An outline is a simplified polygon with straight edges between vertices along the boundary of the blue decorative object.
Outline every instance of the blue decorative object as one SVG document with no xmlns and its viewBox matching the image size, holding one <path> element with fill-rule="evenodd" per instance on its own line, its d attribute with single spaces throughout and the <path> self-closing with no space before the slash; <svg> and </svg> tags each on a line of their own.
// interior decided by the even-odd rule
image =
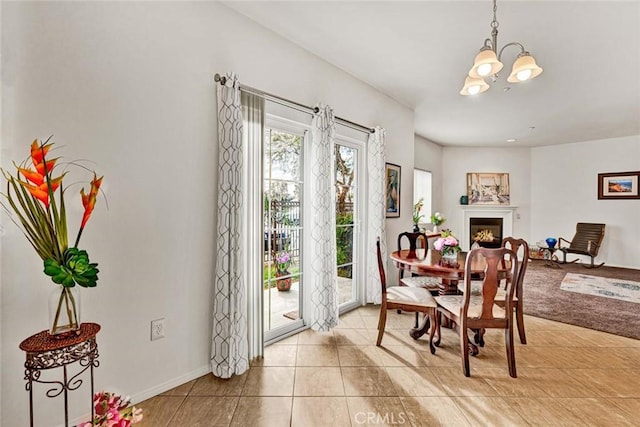
<svg viewBox="0 0 640 427">
<path fill-rule="evenodd" d="M 557 239 L 555 238 L 548 238 L 547 237 L 546 242 L 549 248 L 554 248 L 557 242 Z"/>
</svg>

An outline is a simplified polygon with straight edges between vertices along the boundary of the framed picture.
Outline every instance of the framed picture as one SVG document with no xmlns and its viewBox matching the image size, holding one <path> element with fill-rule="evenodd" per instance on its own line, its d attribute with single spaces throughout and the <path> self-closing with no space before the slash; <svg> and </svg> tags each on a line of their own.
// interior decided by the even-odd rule
<svg viewBox="0 0 640 427">
<path fill-rule="evenodd" d="M 639 183 L 640 179 L 640 171 L 636 171 L 632 172 L 606 173 L 598 173 L 598 199 L 640 199 Z"/>
<path fill-rule="evenodd" d="M 468 200 L 470 205 L 510 205 L 510 198 L 509 173 L 467 173 L 467 192 Z"/>
<path fill-rule="evenodd" d="M 400 200 L 401 190 L 400 186 L 401 182 L 401 167 L 398 165 L 387 163 L 385 165 L 386 195 L 385 200 L 385 210 L 387 218 L 391 218 L 400 217 Z"/>
</svg>

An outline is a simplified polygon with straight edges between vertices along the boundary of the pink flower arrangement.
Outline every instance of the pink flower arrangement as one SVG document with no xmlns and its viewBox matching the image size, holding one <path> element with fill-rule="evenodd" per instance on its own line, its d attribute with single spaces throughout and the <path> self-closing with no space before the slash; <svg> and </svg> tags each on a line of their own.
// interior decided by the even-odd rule
<svg viewBox="0 0 640 427">
<path fill-rule="evenodd" d="M 94 409 L 95 413 L 92 421 L 80 424 L 79 427 L 91 427 L 95 426 L 102 427 L 128 427 L 141 421 L 143 417 L 142 413 L 142 409 L 131 406 L 129 397 L 124 398 L 113 393 L 107 392 L 99 392 L 94 394 Z"/>
<path fill-rule="evenodd" d="M 443 230 L 440 237 L 434 243 L 434 248 L 442 253 L 443 255 L 448 254 L 453 254 L 459 252 L 461 249 L 459 245 L 459 241 L 453 235 L 450 230 Z"/>
<path fill-rule="evenodd" d="M 291 261 L 291 255 L 287 252 L 282 252 L 277 255 L 275 259 L 276 263 L 276 270 L 279 272 L 283 272 L 287 270 Z"/>
</svg>

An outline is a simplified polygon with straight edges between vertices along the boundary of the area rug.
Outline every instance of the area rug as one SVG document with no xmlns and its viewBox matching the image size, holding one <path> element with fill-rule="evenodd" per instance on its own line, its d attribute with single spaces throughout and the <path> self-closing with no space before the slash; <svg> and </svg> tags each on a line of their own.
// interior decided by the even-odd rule
<svg viewBox="0 0 640 427">
<path fill-rule="evenodd" d="M 640 282 L 622 280 L 581 274 L 567 273 L 563 279 L 561 285 L 561 290 L 608 298 L 612 298 L 640 304 Z"/>
<path fill-rule="evenodd" d="M 601 277 L 626 281 L 640 282 L 640 270 L 610 267 L 606 266 L 595 269 L 587 269 L 579 264 L 565 264 L 557 268 L 548 268 L 543 261 L 530 261 L 523 283 L 524 301 L 524 313 L 530 315 L 628 337 L 640 339 L 640 308 L 637 303 L 599 296 L 565 291 L 561 289 L 562 281 L 568 273 L 580 275 L 588 273 L 589 276 Z"/>
</svg>

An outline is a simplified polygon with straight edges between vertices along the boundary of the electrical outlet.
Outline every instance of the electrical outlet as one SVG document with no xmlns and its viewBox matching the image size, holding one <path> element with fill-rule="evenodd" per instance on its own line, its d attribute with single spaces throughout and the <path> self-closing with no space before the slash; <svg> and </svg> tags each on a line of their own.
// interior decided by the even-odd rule
<svg viewBox="0 0 640 427">
<path fill-rule="evenodd" d="M 165 330 L 164 325 L 165 319 L 163 318 L 159 318 L 161 319 L 152 320 L 151 323 L 151 337 L 150 335 L 151 341 L 152 341 L 164 338 Z"/>
</svg>

